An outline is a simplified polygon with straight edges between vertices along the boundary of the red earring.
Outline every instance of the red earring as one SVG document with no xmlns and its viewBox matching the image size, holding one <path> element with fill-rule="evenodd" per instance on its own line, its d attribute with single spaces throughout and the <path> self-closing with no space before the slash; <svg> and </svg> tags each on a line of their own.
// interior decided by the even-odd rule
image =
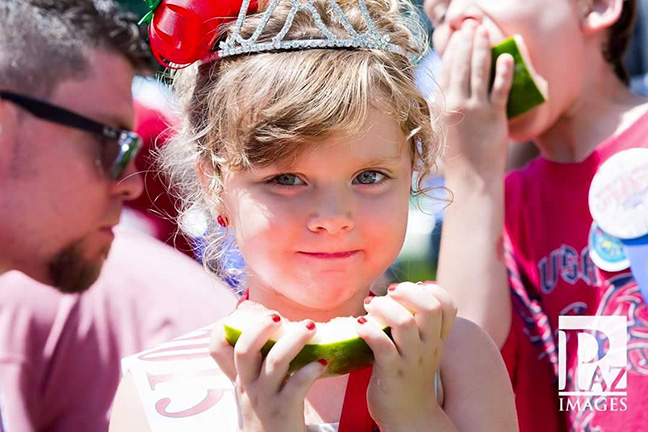
<svg viewBox="0 0 648 432">
<path fill-rule="evenodd" d="M 228 226 L 229 221 L 228 221 L 227 217 L 223 217 L 222 215 L 218 215 L 217 217 L 217 221 L 220 226 L 224 228 Z"/>
</svg>

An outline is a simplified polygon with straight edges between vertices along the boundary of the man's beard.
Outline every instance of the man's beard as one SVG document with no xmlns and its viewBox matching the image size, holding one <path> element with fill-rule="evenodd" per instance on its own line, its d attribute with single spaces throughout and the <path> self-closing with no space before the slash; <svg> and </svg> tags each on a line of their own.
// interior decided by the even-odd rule
<svg viewBox="0 0 648 432">
<path fill-rule="evenodd" d="M 82 251 L 83 242 L 79 241 L 68 246 L 59 252 L 52 260 L 49 264 L 49 271 L 53 286 L 63 293 L 80 293 L 85 291 L 96 281 L 99 276 L 104 260 L 89 261 L 84 258 Z M 102 253 L 103 257 L 107 256 L 109 245 Z"/>
</svg>

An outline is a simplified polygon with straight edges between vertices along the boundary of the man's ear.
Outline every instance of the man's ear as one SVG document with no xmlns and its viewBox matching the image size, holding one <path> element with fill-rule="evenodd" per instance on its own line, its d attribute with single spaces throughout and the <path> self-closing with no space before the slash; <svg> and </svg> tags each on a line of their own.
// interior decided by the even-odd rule
<svg viewBox="0 0 648 432">
<path fill-rule="evenodd" d="M 587 34 L 591 34 L 598 33 L 607 29 L 614 25 L 620 18 L 624 3 L 624 0 L 588 0 L 584 8 L 581 20 L 581 29 Z"/>
</svg>

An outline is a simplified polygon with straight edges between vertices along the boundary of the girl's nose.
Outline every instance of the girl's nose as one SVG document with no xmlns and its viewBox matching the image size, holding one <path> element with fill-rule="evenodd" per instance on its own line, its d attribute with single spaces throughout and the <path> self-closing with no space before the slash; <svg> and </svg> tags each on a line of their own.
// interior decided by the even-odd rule
<svg viewBox="0 0 648 432">
<path fill-rule="evenodd" d="M 348 196 L 349 191 L 334 190 L 330 190 L 320 194 L 317 198 L 318 204 L 315 211 L 309 215 L 307 225 L 309 230 L 313 232 L 327 232 L 330 234 L 336 234 L 345 231 L 351 231 L 355 226 L 351 201 L 351 197 Z"/>
</svg>

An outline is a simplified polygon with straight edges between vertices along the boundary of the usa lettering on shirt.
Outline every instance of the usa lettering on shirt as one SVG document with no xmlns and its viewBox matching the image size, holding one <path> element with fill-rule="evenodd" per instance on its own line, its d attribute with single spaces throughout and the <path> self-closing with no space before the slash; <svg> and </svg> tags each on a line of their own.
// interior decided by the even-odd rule
<svg viewBox="0 0 648 432">
<path fill-rule="evenodd" d="M 544 294 L 549 294 L 553 292 L 557 285 L 559 279 L 569 284 L 573 285 L 580 280 L 589 285 L 596 286 L 600 285 L 600 281 L 595 266 L 590 257 L 588 245 L 579 251 L 575 248 L 569 245 L 562 244 L 537 262 L 537 268 L 539 273 L 540 291 Z"/>
</svg>

